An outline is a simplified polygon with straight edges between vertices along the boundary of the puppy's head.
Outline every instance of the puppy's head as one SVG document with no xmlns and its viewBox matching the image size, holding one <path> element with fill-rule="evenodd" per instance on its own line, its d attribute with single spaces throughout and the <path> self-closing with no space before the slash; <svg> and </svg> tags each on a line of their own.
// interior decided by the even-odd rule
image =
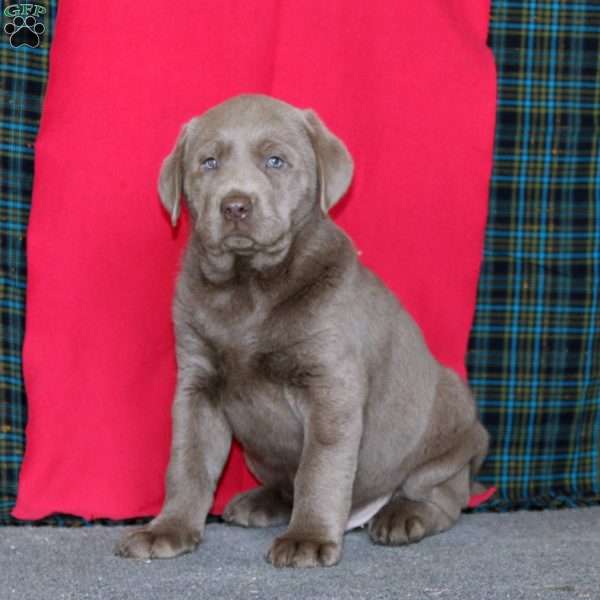
<svg viewBox="0 0 600 600">
<path fill-rule="evenodd" d="M 184 125 L 172 153 L 163 161 L 159 181 L 159 191 L 162 202 L 175 225 L 180 213 L 180 200 L 182 193 L 186 197 L 194 229 L 208 255 L 218 260 L 238 255 L 257 257 L 256 265 L 273 265 L 284 258 L 299 225 L 317 204 L 325 213 L 343 196 L 352 178 L 353 166 L 351 157 L 343 143 L 329 131 L 315 113 L 309 110 L 302 111 L 275 99 L 258 95 L 242 95 L 224 102 Z"/>
</svg>

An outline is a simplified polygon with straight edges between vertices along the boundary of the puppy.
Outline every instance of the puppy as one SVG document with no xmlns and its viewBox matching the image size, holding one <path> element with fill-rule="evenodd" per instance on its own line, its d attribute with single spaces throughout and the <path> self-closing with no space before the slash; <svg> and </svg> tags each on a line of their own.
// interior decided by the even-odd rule
<svg viewBox="0 0 600 600">
<path fill-rule="evenodd" d="M 206 518 L 234 436 L 243 446 L 248 467 L 263 485 L 231 500 L 222 517 L 231 523 L 254 528 L 288 523 L 288 529 L 273 542 L 265 557 L 276 567 L 334 566 L 341 558 L 344 531 L 367 523 L 371 539 L 378 544 L 408 544 L 452 527 L 469 500 L 471 480 L 487 453 L 488 434 L 479 422 L 471 393 L 458 376 L 438 363 L 429 352 L 417 325 L 378 279 L 358 262 L 353 244 L 328 216 L 328 210 L 344 195 L 352 179 L 353 162 L 345 146 L 311 110 L 299 110 L 283 102 L 261 95 L 244 95 L 226 101 L 184 125 L 174 148 L 161 167 L 159 194 L 175 225 L 180 213 L 180 196 L 185 195 L 193 226 L 176 289 L 173 311 L 177 343 L 178 378 L 172 413 L 173 434 L 164 505 L 160 514 L 144 528 L 125 535 L 116 548 L 118 555 L 137 558 L 168 558 L 193 550 L 201 540 Z"/>
</svg>

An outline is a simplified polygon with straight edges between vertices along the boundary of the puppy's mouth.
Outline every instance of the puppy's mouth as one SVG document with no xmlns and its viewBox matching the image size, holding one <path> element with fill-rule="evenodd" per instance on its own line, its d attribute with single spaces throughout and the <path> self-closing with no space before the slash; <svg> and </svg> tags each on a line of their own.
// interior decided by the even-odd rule
<svg viewBox="0 0 600 600">
<path fill-rule="evenodd" d="M 221 245 L 227 251 L 235 252 L 236 254 L 247 255 L 253 254 L 256 250 L 257 243 L 251 238 L 247 236 L 238 234 L 233 234 L 224 238 Z"/>
<path fill-rule="evenodd" d="M 277 254 L 286 249 L 290 241 L 290 236 L 289 232 L 285 232 L 272 240 L 260 241 L 247 235 L 236 232 L 226 236 L 216 245 L 207 247 L 210 253 L 216 255 L 220 255 L 224 253 L 231 253 L 242 256 L 250 256 L 258 253 Z"/>
</svg>

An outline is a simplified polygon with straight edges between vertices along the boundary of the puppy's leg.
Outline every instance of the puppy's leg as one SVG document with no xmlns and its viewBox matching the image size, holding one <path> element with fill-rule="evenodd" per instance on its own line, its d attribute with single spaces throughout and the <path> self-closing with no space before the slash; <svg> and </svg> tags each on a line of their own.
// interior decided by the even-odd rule
<svg viewBox="0 0 600 600">
<path fill-rule="evenodd" d="M 125 535 L 116 546 L 115 553 L 123 557 L 136 558 L 169 558 L 193 550 L 200 541 L 204 529 L 206 517 L 212 503 L 215 488 L 230 449 L 232 434 L 221 410 L 208 398 L 208 394 L 186 381 L 185 372 L 180 378 L 173 407 L 173 434 L 170 461 L 167 473 L 166 499 L 160 514 L 146 526 Z"/>
<path fill-rule="evenodd" d="M 350 512 L 352 492 L 362 431 L 361 387 L 347 376 L 339 379 L 334 383 L 320 380 L 316 390 L 310 391 L 303 406 L 305 439 L 300 463 L 294 482 L 294 495 L 292 515 L 288 530 L 274 541 L 266 557 L 276 567 L 301 567 L 330 566 L 336 564 L 341 556 L 343 536 Z"/>
<path fill-rule="evenodd" d="M 431 500 L 412 500 L 402 496 L 402 491 L 398 492 L 377 514 L 369 524 L 368 531 L 371 538 L 375 543 L 389 545 L 399 545 L 417 542 L 426 536 L 441 532 L 449 528 L 458 520 L 461 510 L 468 501 L 468 483 L 469 468 L 465 467 L 453 477 L 444 483 L 434 488 L 430 493 Z"/>
<path fill-rule="evenodd" d="M 481 464 L 482 448 L 487 448 L 487 433 L 477 421 L 466 435 L 465 443 L 438 459 L 429 462 L 413 471 L 387 505 L 382 508 L 369 524 L 368 530 L 371 538 L 375 543 L 397 545 L 415 542 L 426 536 L 438 533 L 448 529 L 458 520 L 462 509 L 467 506 L 470 494 L 470 480 Z"/>
<path fill-rule="evenodd" d="M 278 490 L 271 487 L 262 486 L 241 494 L 232 499 L 225 508 L 222 516 L 225 521 L 246 527 L 269 527 L 288 523 L 291 515 L 292 508 L 290 503 L 285 501 Z"/>
</svg>

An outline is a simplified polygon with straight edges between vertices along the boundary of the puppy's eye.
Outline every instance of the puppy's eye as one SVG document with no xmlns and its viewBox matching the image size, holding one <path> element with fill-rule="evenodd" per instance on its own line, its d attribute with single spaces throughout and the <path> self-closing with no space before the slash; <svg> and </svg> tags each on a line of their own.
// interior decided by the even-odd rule
<svg viewBox="0 0 600 600">
<path fill-rule="evenodd" d="M 214 157 L 210 157 L 202 161 L 202 166 L 204 169 L 209 170 L 216 169 L 218 166 L 218 162 Z"/>
<path fill-rule="evenodd" d="M 272 156 L 267 159 L 266 164 L 267 168 L 281 169 L 285 163 L 285 161 L 279 157 L 277 156 Z"/>
</svg>

